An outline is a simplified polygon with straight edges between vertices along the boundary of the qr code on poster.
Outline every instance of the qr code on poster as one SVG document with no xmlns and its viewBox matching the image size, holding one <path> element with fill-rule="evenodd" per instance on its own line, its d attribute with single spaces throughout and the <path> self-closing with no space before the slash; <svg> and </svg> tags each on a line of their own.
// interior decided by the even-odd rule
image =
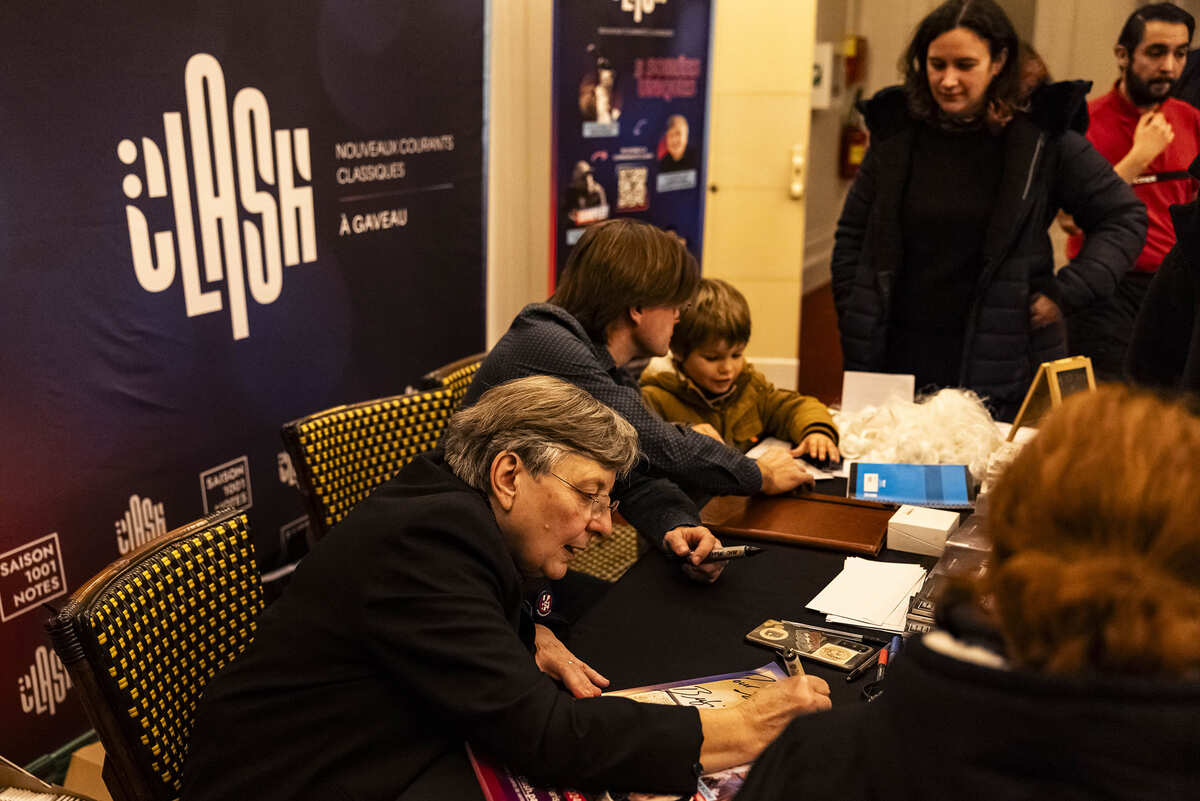
<svg viewBox="0 0 1200 801">
<path fill-rule="evenodd" d="M 643 166 L 618 167 L 617 174 L 617 186 L 618 192 L 617 207 L 618 211 L 631 211 L 644 210 L 648 208 L 648 168 Z"/>
</svg>

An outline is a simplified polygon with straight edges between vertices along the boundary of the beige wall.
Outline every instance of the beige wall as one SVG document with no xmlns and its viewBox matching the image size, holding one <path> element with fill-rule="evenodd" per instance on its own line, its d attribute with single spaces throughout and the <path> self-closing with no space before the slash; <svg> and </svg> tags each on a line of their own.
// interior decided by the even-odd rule
<svg viewBox="0 0 1200 801">
<path fill-rule="evenodd" d="M 489 3 L 488 122 L 487 347 L 491 347 L 507 329 L 514 316 L 527 303 L 546 298 L 549 255 L 552 8 L 550 0 L 493 0 Z"/>
<path fill-rule="evenodd" d="M 729 280 L 745 294 L 755 323 L 749 353 L 756 366 L 777 384 L 794 387 L 797 370 L 807 185 L 812 181 L 809 165 L 803 164 L 795 195 L 791 190 L 793 157 L 806 162 L 812 88 L 812 50 L 816 0 L 717 0 L 714 7 L 713 58 L 709 113 L 708 182 L 719 190 L 707 194 L 703 267 L 706 275 Z"/>
</svg>

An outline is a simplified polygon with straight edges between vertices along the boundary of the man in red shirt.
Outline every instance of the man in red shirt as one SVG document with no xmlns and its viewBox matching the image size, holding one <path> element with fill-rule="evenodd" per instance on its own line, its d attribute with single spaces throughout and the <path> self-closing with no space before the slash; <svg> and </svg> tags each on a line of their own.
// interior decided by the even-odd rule
<svg viewBox="0 0 1200 801">
<path fill-rule="evenodd" d="M 1189 13 L 1170 3 L 1157 3 L 1141 7 L 1127 19 L 1114 50 L 1121 76 L 1111 91 L 1089 103 L 1090 126 L 1087 135 L 1094 147 L 1112 163 L 1117 174 L 1130 183 L 1147 208 L 1149 225 L 1143 251 L 1110 298 L 1068 318 L 1071 351 L 1091 357 L 1097 379 L 1120 380 L 1133 323 L 1154 273 L 1176 241 L 1169 213 L 1170 205 L 1189 202 L 1197 197 L 1197 182 L 1186 170 L 1200 150 L 1200 110 L 1170 96 L 1183 71 L 1196 22 Z M 1081 247 L 1082 235 L 1074 234 L 1068 244 L 1068 255 L 1073 257 Z"/>
</svg>

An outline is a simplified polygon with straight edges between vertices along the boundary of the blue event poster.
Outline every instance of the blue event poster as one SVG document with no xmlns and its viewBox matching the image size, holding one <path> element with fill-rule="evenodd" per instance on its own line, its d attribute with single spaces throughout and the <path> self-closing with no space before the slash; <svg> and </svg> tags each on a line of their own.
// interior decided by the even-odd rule
<svg viewBox="0 0 1200 801">
<path fill-rule="evenodd" d="M 552 210 L 554 236 L 551 251 L 551 289 L 572 248 L 588 225 L 613 217 L 630 217 L 647 221 L 680 235 L 698 261 L 701 256 L 711 16 L 710 0 L 561 0 L 555 3 L 553 73 Z"/>
</svg>

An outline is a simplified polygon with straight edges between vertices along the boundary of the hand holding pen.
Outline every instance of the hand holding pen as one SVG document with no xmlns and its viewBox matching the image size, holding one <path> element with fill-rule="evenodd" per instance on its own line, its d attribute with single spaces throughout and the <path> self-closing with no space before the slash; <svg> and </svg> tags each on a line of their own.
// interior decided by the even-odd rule
<svg viewBox="0 0 1200 801">
<path fill-rule="evenodd" d="M 663 537 L 662 547 L 668 554 L 673 555 L 682 563 L 683 572 L 692 580 L 704 583 L 712 583 L 718 578 L 726 563 L 725 561 L 704 563 L 704 559 L 712 550 L 722 547 L 720 542 L 705 526 L 681 526 L 667 532 Z"/>
</svg>

